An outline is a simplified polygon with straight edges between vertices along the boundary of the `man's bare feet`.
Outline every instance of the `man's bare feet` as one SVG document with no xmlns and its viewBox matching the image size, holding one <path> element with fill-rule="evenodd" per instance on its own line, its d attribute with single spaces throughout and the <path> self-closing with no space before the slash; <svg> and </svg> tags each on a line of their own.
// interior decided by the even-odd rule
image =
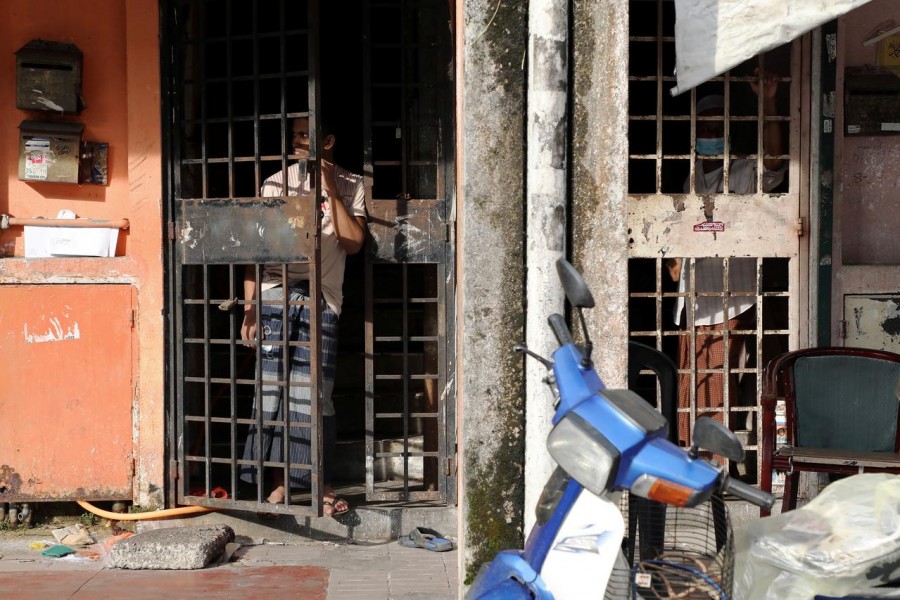
<svg viewBox="0 0 900 600">
<path fill-rule="evenodd" d="M 274 504 L 280 504 L 284 502 L 285 498 L 285 489 L 283 485 L 280 485 L 271 492 L 267 498 L 267 502 Z"/>
<path fill-rule="evenodd" d="M 337 495 L 331 486 L 326 486 L 323 495 L 323 513 L 327 516 L 335 516 L 346 513 L 350 508 L 349 503 L 343 498 Z"/>
</svg>

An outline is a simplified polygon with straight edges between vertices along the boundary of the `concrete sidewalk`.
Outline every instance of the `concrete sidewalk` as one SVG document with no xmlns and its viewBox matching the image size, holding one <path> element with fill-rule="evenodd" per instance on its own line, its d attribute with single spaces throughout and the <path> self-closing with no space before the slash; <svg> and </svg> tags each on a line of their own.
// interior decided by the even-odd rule
<svg viewBox="0 0 900 600">
<path fill-rule="evenodd" d="M 40 549 L 31 548 L 33 542 L 55 543 L 51 536 L 20 534 L 0 537 L 0 598 L 6 599 L 87 600 L 97 599 L 114 600 L 119 598 L 165 600 L 198 599 L 299 598 L 318 600 L 456 600 L 458 593 L 457 550 L 440 553 L 400 546 L 396 541 L 347 543 L 341 542 L 271 542 L 238 536 L 235 541 L 241 544 L 228 563 L 189 571 L 115 570 L 105 566 L 105 557 L 93 558 L 75 555 L 59 558 L 43 557 Z"/>
</svg>

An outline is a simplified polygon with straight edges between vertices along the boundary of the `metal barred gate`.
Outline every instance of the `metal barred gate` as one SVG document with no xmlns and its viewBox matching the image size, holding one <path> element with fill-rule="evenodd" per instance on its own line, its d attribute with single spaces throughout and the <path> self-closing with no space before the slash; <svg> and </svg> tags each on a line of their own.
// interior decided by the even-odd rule
<svg viewBox="0 0 900 600">
<path fill-rule="evenodd" d="M 806 299 L 804 229 L 808 198 L 805 149 L 800 146 L 807 117 L 801 114 L 801 99 L 807 93 L 802 74 L 808 71 L 808 40 L 802 39 L 759 56 L 693 90 L 674 97 L 674 2 L 663 0 L 631 0 L 629 80 L 629 337 L 666 352 L 679 366 L 679 435 L 686 442 L 697 418 L 708 415 L 727 423 L 747 444 L 749 472 L 739 474 L 756 482 L 756 455 L 762 368 L 770 358 L 797 346 L 805 324 L 800 315 Z M 724 149 L 703 162 L 697 144 L 701 135 L 723 137 Z M 706 187 L 718 177 L 721 191 Z M 657 388 L 647 375 L 641 385 Z"/>
<path fill-rule="evenodd" d="M 244 301 L 244 276 L 260 287 L 264 265 L 276 266 L 286 279 L 288 264 L 307 263 L 310 271 L 309 298 L 320 297 L 318 170 L 324 116 L 332 128 L 338 115 L 339 138 L 351 171 L 364 173 L 369 238 L 364 252 L 347 258 L 334 401 L 339 426 L 335 477 L 343 478 L 342 492 L 354 500 L 455 503 L 455 397 L 453 381 L 453 244 L 454 148 L 451 11 L 446 2 L 377 1 L 357 0 L 345 6 L 320 5 L 316 0 L 172 0 L 162 3 L 165 136 L 167 156 L 169 354 L 168 358 L 170 502 L 302 515 L 321 515 L 323 440 L 320 401 L 321 305 L 306 299 L 272 302 L 283 312 L 309 308 L 311 339 L 280 341 L 282 350 L 309 349 L 311 374 L 307 384 L 261 377 L 266 343 L 250 347 L 240 339 L 244 308 L 260 313 L 265 303 Z M 292 120 L 309 116 L 312 184 L 310 196 L 262 197 L 260 189 L 266 178 L 298 162 L 291 145 Z M 291 437 L 309 437 L 309 461 L 247 459 L 244 450 L 250 429 L 283 428 L 284 451 Z M 256 399 L 275 388 L 282 402 L 297 386 L 308 387 L 310 422 L 284 415 L 274 420 L 254 410 Z M 310 485 L 290 489 L 284 504 L 265 504 L 273 473 L 289 474 L 300 470 L 309 474 Z M 322 51 L 337 34 L 350 49 L 358 31 L 358 63 Z M 249 484 L 240 477 L 249 470 L 263 475 Z M 290 368 L 284 351 L 284 373 Z"/>
<path fill-rule="evenodd" d="M 320 297 L 319 241 L 320 215 L 316 158 L 321 152 L 321 131 L 316 131 L 320 106 L 319 77 L 318 2 L 214 2 L 207 0 L 185 0 L 166 3 L 166 29 L 171 57 L 168 74 L 170 177 L 170 296 L 173 370 L 171 376 L 174 424 L 171 433 L 175 498 L 178 503 L 261 510 L 269 491 L 266 476 L 278 470 L 288 482 L 291 469 L 309 471 L 309 489 L 289 489 L 284 505 L 265 506 L 265 510 L 321 514 L 322 421 L 316 418 L 303 422 L 287 410 L 276 419 L 254 408 L 267 386 L 286 407 L 292 386 L 308 385 L 311 415 L 319 415 L 321 306 L 319 302 L 282 300 L 280 308 L 284 321 L 295 306 L 310 310 L 310 340 L 304 341 L 285 336 L 279 343 L 284 365 L 282 373 L 289 373 L 292 349 L 301 345 L 309 351 L 310 378 L 304 385 L 291 381 L 282 374 L 264 382 L 260 375 L 266 346 L 261 338 L 252 347 L 240 339 L 244 310 L 254 311 L 260 324 L 263 302 L 245 300 L 245 278 L 260 288 L 265 264 L 282 265 L 282 290 L 286 287 L 288 263 L 309 264 L 309 298 Z M 312 187 L 310 195 L 262 198 L 260 188 L 267 177 L 286 169 L 295 160 L 289 132 L 295 117 L 310 117 Z M 251 429 L 288 432 L 272 436 L 272 443 L 283 443 L 282 460 L 266 461 L 259 446 L 252 461 L 243 448 Z M 292 464 L 287 449 L 292 438 L 309 438 L 309 461 Z M 252 473 L 253 485 L 241 485 L 241 474 Z"/>
</svg>

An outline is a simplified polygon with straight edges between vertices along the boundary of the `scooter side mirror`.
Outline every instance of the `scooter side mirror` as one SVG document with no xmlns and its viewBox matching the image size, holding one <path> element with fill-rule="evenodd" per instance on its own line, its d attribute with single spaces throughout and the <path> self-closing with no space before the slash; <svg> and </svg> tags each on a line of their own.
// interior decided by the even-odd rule
<svg viewBox="0 0 900 600">
<path fill-rule="evenodd" d="M 572 305 L 577 308 L 593 308 L 595 304 L 592 294 L 587 284 L 582 276 L 574 266 L 564 259 L 558 259 L 556 264 L 559 278 L 567 298 Z"/>
<path fill-rule="evenodd" d="M 700 448 L 725 457 L 732 461 L 743 462 L 745 455 L 743 445 L 734 433 L 723 424 L 710 417 L 702 417 L 696 420 L 692 438 L 692 446 L 689 452 L 692 457 L 696 457 Z"/>
</svg>

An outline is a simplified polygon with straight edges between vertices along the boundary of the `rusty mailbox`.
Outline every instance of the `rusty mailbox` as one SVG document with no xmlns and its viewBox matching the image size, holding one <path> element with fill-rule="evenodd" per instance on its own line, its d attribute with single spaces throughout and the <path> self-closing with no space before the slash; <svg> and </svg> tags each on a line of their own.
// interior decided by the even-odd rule
<svg viewBox="0 0 900 600">
<path fill-rule="evenodd" d="M 20 125 L 19 162 L 18 175 L 20 180 L 31 181 L 65 183 L 79 183 L 79 169 L 81 142 L 84 125 L 80 123 L 68 122 L 49 122 L 25 120 Z"/>
<path fill-rule="evenodd" d="M 49 111 L 59 113 L 78 114 L 84 106 L 81 99 L 82 85 L 82 52 L 73 44 L 40 40 L 33 40 L 16 52 L 16 75 L 17 81 L 16 108 L 24 110 Z"/>
</svg>

